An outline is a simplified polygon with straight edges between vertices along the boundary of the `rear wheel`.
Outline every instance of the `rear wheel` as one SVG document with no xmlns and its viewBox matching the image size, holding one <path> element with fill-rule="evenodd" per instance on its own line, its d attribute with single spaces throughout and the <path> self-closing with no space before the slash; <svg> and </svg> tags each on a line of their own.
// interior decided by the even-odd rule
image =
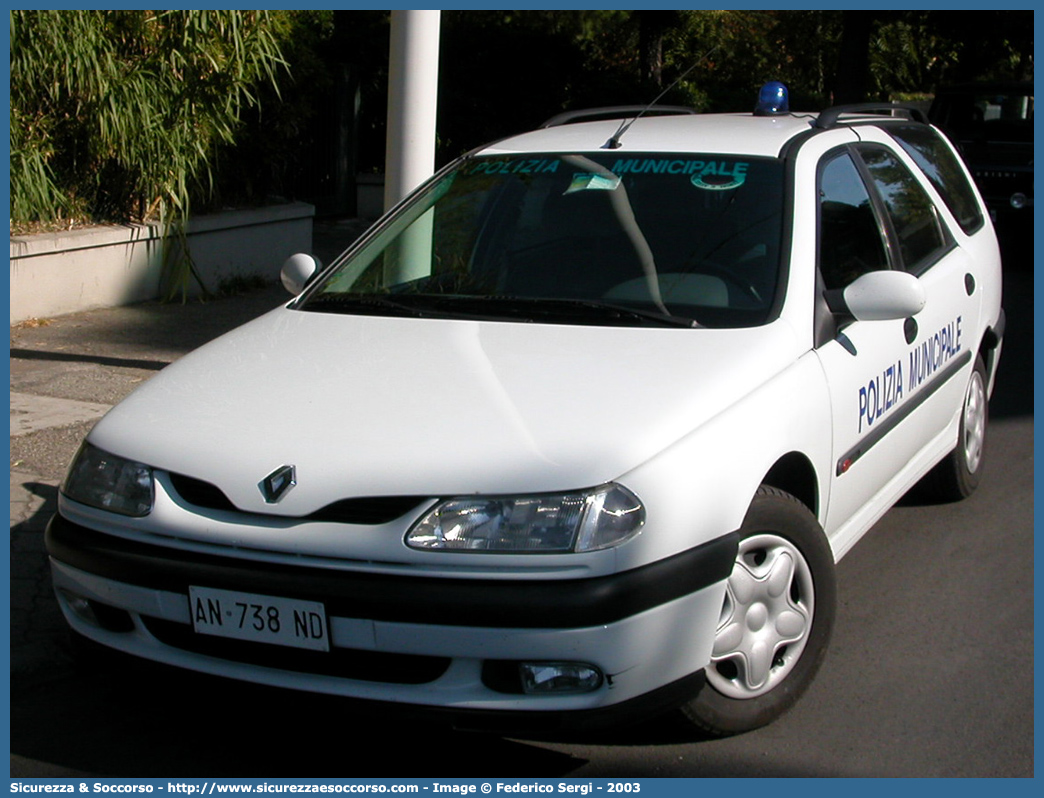
<svg viewBox="0 0 1044 798">
<path fill-rule="evenodd" d="M 718 736 L 756 729 L 775 720 L 795 703 L 811 682 L 825 654 L 834 619 L 836 589 L 833 556 L 823 532 L 813 514 L 796 497 L 764 485 L 757 492 L 743 522 L 737 556 L 727 587 L 704 687 L 682 710 L 693 724 Z"/>
<path fill-rule="evenodd" d="M 979 483 L 984 464 L 986 431 L 988 420 L 988 400 L 986 390 L 986 371 L 982 357 L 977 357 L 966 391 L 962 407 L 957 446 L 928 474 L 927 486 L 935 496 L 946 501 L 955 501 L 965 498 L 975 491 Z"/>
</svg>

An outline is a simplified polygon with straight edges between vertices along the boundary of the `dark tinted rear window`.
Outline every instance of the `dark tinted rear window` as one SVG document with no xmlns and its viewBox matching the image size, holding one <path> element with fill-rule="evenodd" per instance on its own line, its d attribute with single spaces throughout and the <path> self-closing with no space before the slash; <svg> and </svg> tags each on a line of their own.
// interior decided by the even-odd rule
<svg viewBox="0 0 1044 798">
<path fill-rule="evenodd" d="M 983 218 L 972 188 L 963 171 L 958 159 L 945 141 L 934 129 L 924 125 L 889 126 L 887 130 L 911 157 L 940 195 L 964 232 L 970 234 L 982 226 Z"/>
</svg>

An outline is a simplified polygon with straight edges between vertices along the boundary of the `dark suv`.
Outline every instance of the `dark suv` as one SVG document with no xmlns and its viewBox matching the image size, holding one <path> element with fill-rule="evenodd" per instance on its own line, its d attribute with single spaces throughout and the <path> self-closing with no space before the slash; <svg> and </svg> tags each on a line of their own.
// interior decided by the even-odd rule
<svg viewBox="0 0 1044 798">
<path fill-rule="evenodd" d="M 980 82 L 944 87 L 936 95 L 929 112 L 930 120 L 945 132 L 960 150 L 974 177 L 997 225 L 998 234 L 1007 245 L 1024 244 L 1028 250 L 1032 241 L 1033 173 L 1033 82 Z"/>
</svg>

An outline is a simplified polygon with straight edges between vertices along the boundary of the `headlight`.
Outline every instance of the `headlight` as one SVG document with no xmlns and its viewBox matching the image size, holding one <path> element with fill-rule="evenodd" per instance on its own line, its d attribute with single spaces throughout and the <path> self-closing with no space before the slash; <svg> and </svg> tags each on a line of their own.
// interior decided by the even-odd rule
<svg viewBox="0 0 1044 798">
<path fill-rule="evenodd" d="M 406 536 L 406 544 L 412 548 L 437 551 L 466 551 L 532 553 L 588 552 L 619 545 L 638 534 L 645 520 L 645 512 L 641 503 L 633 493 L 618 485 L 607 485 L 585 492 L 519 497 L 491 497 L 457 498 L 440 503 L 415 525 Z"/>
<path fill-rule="evenodd" d="M 153 500 L 153 485 L 152 470 L 148 466 L 107 453 L 86 442 L 79 449 L 61 490 L 68 498 L 81 503 L 123 515 L 139 517 L 147 515 L 151 511 Z"/>
</svg>

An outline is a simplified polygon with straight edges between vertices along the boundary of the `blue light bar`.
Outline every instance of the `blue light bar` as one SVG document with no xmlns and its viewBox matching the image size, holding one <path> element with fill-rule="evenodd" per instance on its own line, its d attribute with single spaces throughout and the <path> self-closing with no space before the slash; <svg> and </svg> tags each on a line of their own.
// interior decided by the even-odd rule
<svg viewBox="0 0 1044 798">
<path fill-rule="evenodd" d="M 780 81 L 770 81 L 761 87 L 754 113 L 757 116 L 783 115 L 789 113 L 789 95 L 787 87 Z"/>
</svg>

